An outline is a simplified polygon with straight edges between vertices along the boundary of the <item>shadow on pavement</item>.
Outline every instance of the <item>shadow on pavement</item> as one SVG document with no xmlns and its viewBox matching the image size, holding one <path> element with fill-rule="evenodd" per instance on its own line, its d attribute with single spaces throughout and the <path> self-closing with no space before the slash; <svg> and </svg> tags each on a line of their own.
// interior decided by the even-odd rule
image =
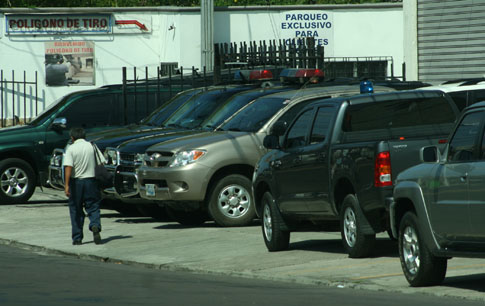
<svg viewBox="0 0 485 306">
<path fill-rule="evenodd" d="M 101 241 L 102 243 L 100 244 L 106 244 L 114 240 L 126 239 L 133 238 L 133 236 L 128 236 L 116 235 L 118 236 L 113 236 L 105 238 L 102 238 Z M 94 244 L 94 241 L 89 241 L 87 242 L 83 242 L 83 244 Z"/>
<path fill-rule="evenodd" d="M 291 240 L 289 250 L 302 250 L 318 252 L 323 252 L 339 254 L 345 254 L 345 250 L 342 244 L 341 239 L 322 239 L 317 240 L 313 239 L 314 240 L 308 240 L 291 243 Z M 387 257 L 393 257 L 398 258 L 399 256 L 397 244 L 396 242 L 389 239 L 382 238 L 384 239 L 377 239 L 375 243 L 373 253 L 370 257 L 372 258 Z"/>
<path fill-rule="evenodd" d="M 485 272 L 480 274 L 475 274 L 459 276 L 450 277 L 446 277 L 442 285 L 442 286 L 462 289 L 466 289 L 473 290 L 479 292 L 485 292 Z"/>
</svg>

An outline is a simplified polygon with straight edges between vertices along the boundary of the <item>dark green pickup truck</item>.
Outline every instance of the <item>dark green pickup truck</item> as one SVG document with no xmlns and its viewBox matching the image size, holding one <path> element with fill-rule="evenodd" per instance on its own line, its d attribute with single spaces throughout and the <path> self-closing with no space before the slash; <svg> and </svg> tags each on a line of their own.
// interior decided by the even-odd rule
<svg viewBox="0 0 485 306">
<path fill-rule="evenodd" d="M 69 129 L 74 126 L 83 126 L 88 133 L 104 129 L 122 126 L 131 123 L 138 122 L 164 101 L 168 101 L 169 96 L 176 93 L 164 87 L 160 89 L 155 86 L 147 86 L 142 88 L 128 87 L 124 93 L 121 85 L 110 85 L 95 89 L 71 93 L 50 104 L 46 109 L 27 125 L 4 128 L 0 129 L 0 203 L 25 203 L 32 195 L 37 185 L 45 185 L 47 181 L 48 167 L 52 152 L 56 148 L 64 148 L 69 139 Z M 126 107 L 124 107 L 123 92 L 126 96 Z"/>
</svg>

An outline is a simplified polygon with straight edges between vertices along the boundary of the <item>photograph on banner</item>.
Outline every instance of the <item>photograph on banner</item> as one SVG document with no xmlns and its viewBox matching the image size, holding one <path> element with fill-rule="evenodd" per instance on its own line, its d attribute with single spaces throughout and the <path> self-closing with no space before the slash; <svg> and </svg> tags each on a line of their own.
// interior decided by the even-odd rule
<svg viewBox="0 0 485 306">
<path fill-rule="evenodd" d="M 46 85 L 51 86 L 84 86 L 95 85 L 94 52 L 94 42 L 86 41 L 51 41 L 45 43 L 45 73 Z"/>
</svg>

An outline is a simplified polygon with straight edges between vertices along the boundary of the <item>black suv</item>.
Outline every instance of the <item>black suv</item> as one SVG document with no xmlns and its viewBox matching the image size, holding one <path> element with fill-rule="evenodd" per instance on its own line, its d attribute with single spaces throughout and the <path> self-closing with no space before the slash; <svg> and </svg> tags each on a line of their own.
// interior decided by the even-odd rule
<svg viewBox="0 0 485 306">
<path fill-rule="evenodd" d="M 313 228 L 332 231 L 340 229 L 344 246 L 350 257 L 366 257 L 372 252 L 376 233 L 389 230 L 389 205 L 391 201 L 393 183 L 398 173 L 407 168 L 419 163 L 419 149 L 426 145 L 437 145 L 448 136 L 459 113 L 451 98 L 440 91 L 427 91 L 418 90 L 375 93 L 321 100 L 310 105 L 301 111 L 287 128 L 284 122 L 273 126 L 271 133 L 264 140 L 265 147 L 273 150 L 262 157 L 256 167 L 253 178 L 253 190 L 257 213 L 262 219 L 263 238 L 270 252 L 288 248 L 291 231 Z"/>
</svg>

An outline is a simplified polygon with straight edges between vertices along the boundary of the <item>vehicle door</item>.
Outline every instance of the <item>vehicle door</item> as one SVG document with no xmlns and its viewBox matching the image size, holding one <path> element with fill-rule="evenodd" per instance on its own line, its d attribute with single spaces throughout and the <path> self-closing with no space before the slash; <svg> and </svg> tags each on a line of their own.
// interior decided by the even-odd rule
<svg viewBox="0 0 485 306">
<path fill-rule="evenodd" d="M 271 162 L 276 189 L 275 196 L 282 212 L 299 212 L 308 211 L 304 203 L 305 192 L 308 188 L 304 185 L 309 181 L 306 175 L 301 169 L 302 155 L 307 144 L 308 144 L 309 132 L 313 122 L 315 109 L 309 108 L 302 112 L 293 122 L 286 134 L 281 154 L 280 153 L 279 158 Z"/>
<path fill-rule="evenodd" d="M 55 129 L 52 125 L 48 129 L 45 136 L 44 153 L 49 159 L 53 150 L 57 148 L 65 148 L 69 139 L 69 130 L 73 127 L 83 127 L 87 133 L 89 133 L 104 129 L 111 126 L 120 126 L 122 119 L 120 112 L 120 108 L 114 94 L 106 93 L 80 97 L 75 95 L 75 100 L 69 102 L 67 106 L 54 117 L 59 118 L 66 118 L 65 129 Z"/>
<path fill-rule="evenodd" d="M 318 212 L 323 213 L 331 211 L 329 196 L 329 154 L 330 132 L 336 111 L 334 107 L 327 106 L 317 108 L 315 119 L 310 134 L 308 144 L 302 150 L 300 157 L 300 161 L 295 170 L 296 176 L 301 179 L 302 186 L 300 191 L 306 204 L 308 211 L 313 212 Z"/>
<path fill-rule="evenodd" d="M 477 142 L 481 126 L 482 116 L 482 112 L 474 112 L 468 114 L 463 118 L 450 141 L 448 152 L 447 161 L 438 167 L 436 175 L 438 179 L 439 183 L 435 190 L 434 201 L 430 208 L 430 217 L 431 223 L 436 234 L 452 242 L 457 242 L 467 240 L 471 232 L 469 216 L 468 193 L 468 176 L 477 158 L 478 151 Z"/>
<path fill-rule="evenodd" d="M 478 239 L 481 243 L 485 243 L 484 239 L 485 237 L 485 163 L 485 141 L 484 128 L 481 129 L 481 134 L 479 159 L 471 165 L 468 175 L 469 192 L 468 195 L 470 214 L 471 230 L 471 234 L 470 238 L 474 241 Z M 482 123 L 484 120 L 485 112 L 481 111 Z"/>
</svg>

